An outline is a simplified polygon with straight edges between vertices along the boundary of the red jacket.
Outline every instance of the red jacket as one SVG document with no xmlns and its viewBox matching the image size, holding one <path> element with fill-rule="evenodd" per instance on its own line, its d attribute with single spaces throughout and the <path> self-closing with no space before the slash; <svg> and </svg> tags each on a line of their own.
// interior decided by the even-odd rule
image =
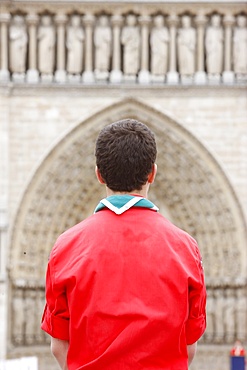
<svg viewBox="0 0 247 370">
<path fill-rule="evenodd" d="M 186 233 L 176 227 L 158 213 L 146 208 L 133 207 L 120 216 L 107 209 L 103 209 L 67 231 L 59 237 L 51 253 L 47 272 L 46 305 L 42 321 L 42 329 L 54 337 L 64 340 L 69 340 L 68 365 L 69 370 L 89 369 L 98 370 L 165 370 L 188 370 L 187 345 L 196 342 L 202 335 L 205 329 L 205 308 L 206 294 L 200 253 L 195 240 Z"/>
</svg>

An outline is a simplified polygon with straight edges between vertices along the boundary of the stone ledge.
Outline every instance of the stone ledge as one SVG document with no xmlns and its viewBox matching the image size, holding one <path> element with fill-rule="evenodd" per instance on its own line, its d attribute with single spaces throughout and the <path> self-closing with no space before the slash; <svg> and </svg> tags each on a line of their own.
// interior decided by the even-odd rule
<svg viewBox="0 0 247 370">
<path fill-rule="evenodd" d="M 246 85 L 216 85 L 194 86 L 187 86 L 179 85 L 175 86 L 165 85 L 150 85 L 146 86 L 129 84 L 112 85 L 108 84 L 93 84 L 89 85 L 67 84 L 43 84 L 31 85 L 18 83 L 18 84 L 11 83 L 5 84 L 0 84 L 0 95 L 5 96 L 45 96 L 54 94 L 65 95 L 69 94 L 71 95 L 83 97 L 88 97 L 102 94 L 104 97 L 107 92 L 107 96 L 116 98 L 116 92 L 122 93 L 119 98 L 127 97 L 131 94 L 135 94 L 134 97 L 139 97 L 139 93 L 142 97 L 152 94 L 152 97 L 156 97 L 155 93 L 157 93 L 157 97 L 166 97 L 170 96 L 187 97 L 204 96 L 208 97 L 217 95 L 218 96 L 224 96 L 233 97 L 245 95 L 246 97 Z"/>
<path fill-rule="evenodd" d="M 58 7 L 60 11 L 71 11 L 72 7 L 76 5 L 80 11 L 87 13 L 94 14 L 98 13 L 99 10 L 107 12 L 109 11 L 109 7 L 111 7 L 111 11 L 118 13 L 120 11 L 129 12 L 135 10 L 136 13 L 145 12 L 146 15 L 150 15 L 158 11 L 163 10 L 170 12 L 176 12 L 180 13 L 185 11 L 198 12 L 205 14 L 219 10 L 224 16 L 230 12 L 238 13 L 242 12 L 246 12 L 246 1 L 242 0 L 235 1 L 233 0 L 219 0 L 215 2 L 212 0 L 207 1 L 203 0 L 202 1 L 190 0 L 189 2 L 184 0 L 177 1 L 177 0 L 169 1 L 163 0 L 159 1 L 153 0 L 136 0 L 132 1 L 128 0 L 109 0 L 105 1 L 89 0 L 28 0 L 1 0 L 1 11 L 6 12 L 19 10 L 21 5 L 23 11 L 29 13 L 32 9 L 41 12 L 46 10 L 55 11 Z"/>
<path fill-rule="evenodd" d="M 103 2 L 105 3 L 112 4 L 116 3 L 125 4 L 131 4 L 132 5 L 141 3 L 148 4 L 189 4 L 187 3 L 196 4 L 206 4 L 211 3 L 215 5 L 215 6 L 225 4 L 234 4 L 232 5 L 246 4 L 246 0 L 216 0 L 218 1 L 212 0 L 190 0 L 189 2 L 186 0 L 167 0 L 169 1 L 163 0 L 158 1 L 156 0 L 136 0 L 130 1 L 132 0 L 107 0 Z M 31 3 L 55 3 L 53 4 L 60 3 L 70 4 L 73 3 L 86 3 L 102 5 L 102 1 L 98 0 L 41 0 L 1 0 L 2 4 L 8 4 Z"/>
</svg>

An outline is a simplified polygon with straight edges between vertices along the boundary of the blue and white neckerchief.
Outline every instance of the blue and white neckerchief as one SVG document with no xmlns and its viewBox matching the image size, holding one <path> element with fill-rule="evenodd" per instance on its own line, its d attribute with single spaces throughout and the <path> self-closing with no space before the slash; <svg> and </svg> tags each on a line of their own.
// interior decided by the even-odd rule
<svg viewBox="0 0 247 370">
<path fill-rule="evenodd" d="M 134 206 L 137 207 L 148 208 L 152 210 L 157 211 L 159 210 L 152 202 L 147 199 L 140 196 L 129 195 L 127 194 L 125 195 L 116 195 L 110 196 L 101 200 L 99 204 L 97 206 L 94 212 L 95 213 L 105 208 L 107 208 L 114 212 L 115 214 L 120 215 L 129 209 Z"/>
</svg>

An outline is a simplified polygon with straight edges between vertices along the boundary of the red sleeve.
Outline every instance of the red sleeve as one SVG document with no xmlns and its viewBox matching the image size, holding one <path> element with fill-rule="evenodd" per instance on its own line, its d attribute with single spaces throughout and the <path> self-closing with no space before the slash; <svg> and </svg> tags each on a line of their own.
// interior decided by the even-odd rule
<svg viewBox="0 0 247 370">
<path fill-rule="evenodd" d="M 194 271 L 192 275 L 189 279 L 189 314 L 188 319 L 186 323 L 186 340 L 188 345 L 195 343 L 203 334 L 206 328 L 206 291 L 204 279 L 204 273 L 202 265 L 202 261 L 198 247 L 196 244 L 195 255 L 195 266 Z"/>
<path fill-rule="evenodd" d="M 42 320 L 41 328 L 50 335 L 55 338 L 63 340 L 69 340 L 69 311 L 68 307 L 67 302 L 66 292 L 63 286 L 59 286 L 55 281 L 55 277 L 52 256 L 48 265 L 46 279 L 46 303 L 43 315 Z"/>
</svg>

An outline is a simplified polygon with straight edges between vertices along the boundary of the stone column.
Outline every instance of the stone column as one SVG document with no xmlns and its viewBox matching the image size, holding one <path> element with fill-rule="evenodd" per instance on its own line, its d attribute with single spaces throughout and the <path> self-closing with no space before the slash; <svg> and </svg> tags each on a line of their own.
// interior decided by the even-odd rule
<svg viewBox="0 0 247 370">
<path fill-rule="evenodd" d="M 94 79 L 93 66 L 93 26 L 95 18 L 93 15 L 88 14 L 83 17 L 83 22 L 85 26 L 85 68 L 82 77 L 83 82 L 86 83 L 92 83 L 96 80 Z"/>
<path fill-rule="evenodd" d="M 170 84 L 177 84 L 179 80 L 179 75 L 177 71 L 177 47 L 176 43 L 177 39 L 177 27 L 179 20 L 177 16 L 173 14 L 168 17 L 167 22 L 169 27 L 170 33 L 169 55 L 169 70 L 167 74 L 167 83 Z"/>
<path fill-rule="evenodd" d="M 0 132 L 0 146 L 1 150 L 0 173 L 0 247 L 0 319 L 1 322 L 0 327 L 0 359 L 5 359 L 7 350 L 7 334 L 8 330 L 7 326 L 8 320 L 8 288 L 7 265 L 7 255 L 9 250 L 8 235 L 8 217 L 9 195 L 9 165 L 10 161 L 9 154 L 9 119 L 7 109 L 1 117 Z M 7 69 L 2 70 L 6 71 Z"/>
<path fill-rule="evenodd" d="M 113 44 L 112 65 L 112 70 L 110 74 L 110 82 L 113 83 L 119 83 L 122 81 L 121 60 L 121 55 L 120 34 L 120 29 L 123 22 L 123 17 L 120 15 L 113 15 L 111 19 L 111 21 L 113 29 Z"/>
<path fill-rule="evenodd" d="M 8 285 L 6 279 L 5 281 L 1 279 L 0 284 L 0 315 L 1 319 L 0 334 L 0 359 L 4 359 L 6 358 L 7 350 L 7 334 L 8 312 Z"/>
<path fill-rule="evenodd" d="M 207 21 L 207 18 L 203 15 L 199 15 L 195 17 L 195 22 L 197 26 L 197 69 L 195 75 L 195 83 L 199 85 L 200 84 L 205 84 L 207 80 L 205 69 L 205 60 L 204 43 L 205 25 Z"/>
<path fill-rule="evenodd" d="M 147 84 L 150 82 L 149 61 L 149 25 L 151 20 L 151 16 L 140 16 L 138 20 L 139 20 L 139 24 L 141 25 L 141 69 L 138 76 L 138 80 L 140 84 Z"/>
<path fill-rule="evenodd" d="M 0 81 L 8 81 L 10 76 L 10 74 L 8 68 L 8 25 L 11 18 L 10 14 L 6 13 L 2 13 L 1 15 L 0 13 L 0 20 L 1 28 L 0 33 L 1 39 L 0 46 L 0 57 L 1 55 L 0 64 Z"/>
<path fill-rule="evenodd" d="M 226 83 L 230 84 L 234 82 L 234 73 L 232 69 L 232 27 L 234 24 L 235 20 L 233 16 L 231 15 L 226 15 L 223 19 L 223 23 L 225 28 L 225 32 L 224 39 L 225 37 L 224 50 L 224 71 L 222 75 L 223 81 L 225 83 Z"/>
<path fill-rule="evenodd" d="M 55 18 L 55 22 L 57 26 L 57 62 L 55 76 L 55 81 L 58 82 L 62 83 L 66 81 L 65 59 L 65 25 L 67 21 L 67 16 L 62 14 L 58 14 Z"/>
<path fill-rule="evenodd" d="M 37 26 L 39 18 L 36 14 L 29 14 L 26 19 L 29 27 L 29 60 L 27 74 L 27 82 L 32 83 L 37 83 L 39 80 L 39 73 L 37 69 Z"/>
</svg>

